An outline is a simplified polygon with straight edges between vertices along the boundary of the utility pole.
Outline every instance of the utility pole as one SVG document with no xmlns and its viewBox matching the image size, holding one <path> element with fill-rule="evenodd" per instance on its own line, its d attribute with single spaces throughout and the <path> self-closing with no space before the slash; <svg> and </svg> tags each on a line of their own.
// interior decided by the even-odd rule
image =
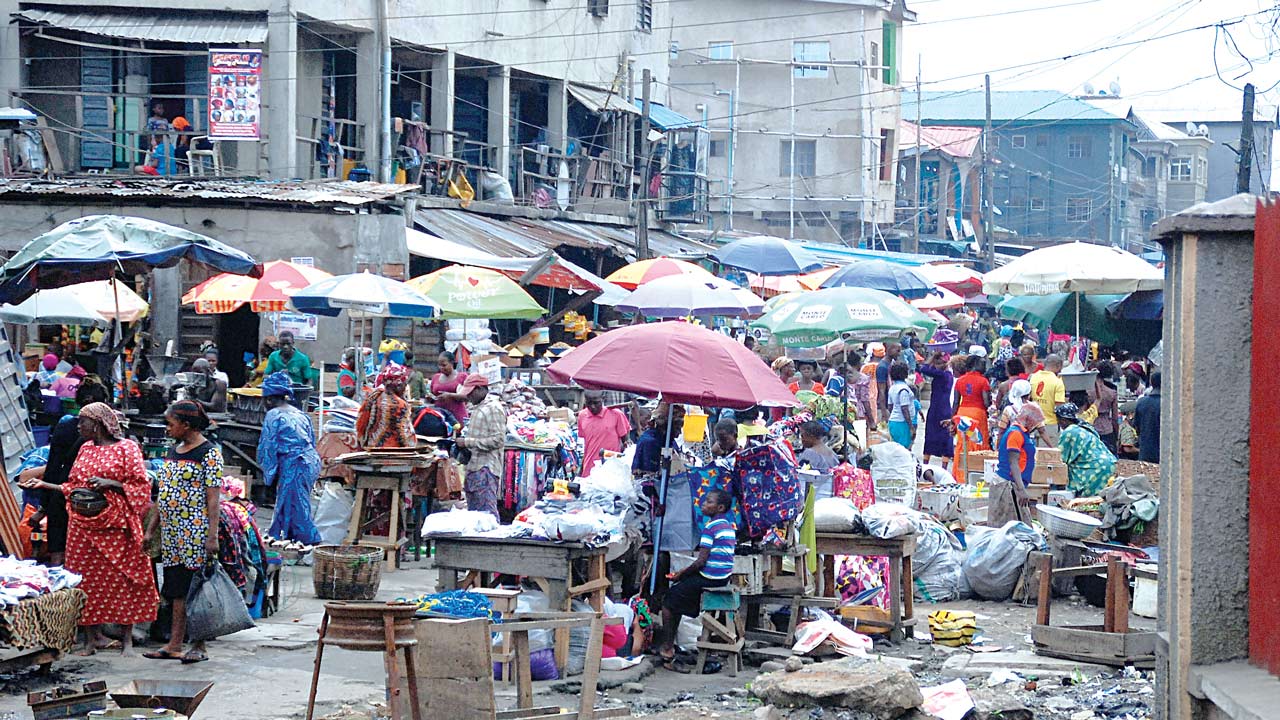
<svg viewBox="0 0 1280 720">
<path fill-rule="evenodd" d="M 789 157 L 788 164 L 789 168 L 788 179 L 789 184 L 788 189 L 789 203 L 788 207 L 789 229 L 788 240 L 795 240 L 795 188 L 796 168 L 795 164 L 796 154 L 796 138 L 795 75 L 797 68 L 793 57 L 793 61 L 788 67 L 790 88 L 789 93 Z"/>
<path fill-rule="evenodd" d="M 651 69 L 645 68 L 642 74 L 642 107 L 641 130 L 642 169 L 641 176 L 642 181 L 637 212 L 636 242 L 637 260 L 649 259 L 648 224 L 649 186 L 650 180 L 650 159 L 651 151 L 649 137 L 650 128 L 651 82 Z"/>
<path fill-rule="evenodd" d="M 995 269 L 994 222 L 994 184 L 992 154 L 992 119 L 990 74 L 985 76 L 985 122 L 983 138 L 983 203 L 985 207 L 982 214 L 984 253 L 988 271 Z"/>
<path fill-rule="evenodd" d="M 918 56 L 918 69 L 916 83 L 915 155 L 914 162 L 914 192 L 912 222 L 912 243 L 911 252 L 919 253 L 920 249 L 920 228 L 923 217 L 923 210 L 921 202 L 921 187 L 922 183 L 921 170 L 921 152 L 922 96 L 921 84 L 922 56 Z"/>
<path fill-rule="evenodd" d="M 1252 159 L 1254 152 L 1254 128 L 1255 86 L 1251 84 L 1245 84 L 1242 116 L 1237 182 L 1237 193 L 1248 193 L 1251 189 Z"/>
<path fill-rule="evenodd" d="M 392 56 L 390 39 L 387 0 L 376 0 L 377 16 L 377 28 L 380 57 L 380 105 L 379 168 L 378 178 L 381 182 L 388 183 L 392 182 L 391 172 L 392 162 L 391 131 L 391 90 Z"/>
</svg>

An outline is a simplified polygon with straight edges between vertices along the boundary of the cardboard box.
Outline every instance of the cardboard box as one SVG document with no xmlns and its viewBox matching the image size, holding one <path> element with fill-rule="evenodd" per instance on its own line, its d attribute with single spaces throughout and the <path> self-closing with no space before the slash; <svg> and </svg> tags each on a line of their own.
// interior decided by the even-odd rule
<svg viewBox="0 0 1280 720">
<path fill-rule="evenodd" d="M 572 424 L 574 420 L 573 412 L 569 408 L 559 407 L 548 409 L 548 419 L 554 421 L 558 421 Z"/>
</svg>

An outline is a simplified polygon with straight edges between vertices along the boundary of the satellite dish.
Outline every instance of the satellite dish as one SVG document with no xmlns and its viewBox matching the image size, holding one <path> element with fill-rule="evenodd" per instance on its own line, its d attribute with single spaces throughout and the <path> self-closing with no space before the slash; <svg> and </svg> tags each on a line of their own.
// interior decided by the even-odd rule
<svg viewBox="0 0 1280 720">
<path fill-rule="evenodd" d="M 1185 124 L 1185 133 L 1190 136 L 1194 136 L 1199 132 L 1195 123 L 1191 121 L 1187 121 Z"/>
<path fill-rule="evenodd" d="M 1120 85 L 1118 81 L 1114 81 L 1109 84 L 1110 93 L 1115 96 L 1121 95 L 1121 89 Z"/>
<path fill-rule="evenodd" d="M 1085 83 L 1083 87 L 1085 95 L 1095 95 L 1095 90 L 1094 86 L 1090 83 Z"/>
<path fill-rule="evenodd" d="M 1210 137 L 1210 131 L 1206 124 L 1200 124 L 1198 127 L 1198 134 L 1205 137 Z"/>
</svg>

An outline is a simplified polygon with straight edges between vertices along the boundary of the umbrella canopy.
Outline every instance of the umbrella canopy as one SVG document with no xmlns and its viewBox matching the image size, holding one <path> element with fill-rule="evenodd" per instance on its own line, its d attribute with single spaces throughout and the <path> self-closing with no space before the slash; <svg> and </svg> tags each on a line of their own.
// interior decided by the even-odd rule
<svg viewBox="0 0 1280 720">
<path fill-rule="evenodd" d="M 440 308 L 441 316 L 445 318 L 497 319 L 519 319 L 532 320 L 541 317 L 546 311 L 520 285 L 499 271 L 477 267 L 453 265 L 408 281 L 407 285 L 418 292 Z"/>
<path fill-rule="evenodd" d="M 763 312 L 764 303 L 759 297 L 727 280 L 716 278 L 700 278 L 695 275 L 676 275 L 658 279 L 641 286 L 614 307 L 623 312 L 635 312 L 646 316 L 666 318 L 676 318 L 693 316 L 755 317 Z"/>
<path fill-rule="evenodd" d="M 290 296 L 300 290 L 332 276 L 323 270 L 282 260 L 264 262 L 262 276 L 257 278 L 228 273 L 219 274 L 198 285 L 182 296 L 183 305 L 193 305 L 197 314 L 217 314 L 233 312 L 248 302 L 253 312 L 277 312 L 285 310 Z"/>
<path fill-rule="evenodd" d="M 653 397 L 659 396 L 671 402 L 717 407 L 744 408 L 755 405 L 792 406 L 797 404 L 793 395 L 761 359 L 742 344 L 727 336 L 687 322 L 670 321 L 629 326 L 604 333 L 583 344 L 549 366 L 548 373 L 559 382 L 573 382 L 590 389 L 610 389 Z"/>
<path fill-rule="evenodd" d="M 118 318 L 121 322 L 135 322 L 147 314 L 149 307 L 145 300 L 125 284 L 113 281 L 95 281 L 53 289 L 38 291 L 20 304 L 0 306 L 0 320 L 21 324 L 30 323 L 81 325 L 106 325 L 110 321 Z"/>
<path fill-rule="evenodd" d="M 92 280 L 108 280 L 118 272 L 128 275 L 145 273 L 156 267 L 170 267 L 185 259 L 220 271 L 257 276 L 261 274 L 262 269 L 251 256 L 198 233 L 147 219 L 114 215 L 93 215 L 70 221 L 32 240 L 0 268 L 0 302 L 21 302 L 40 289 L 56 288 Z"/>
<path fill-rule="evenodd" d="M 822 283 L 822 288 L 854 287 L 878 290 L 909 299 L 919 299 L 935 293 L 935 286 L 913 268 L 880 260 L 869 260 L 852 263 L 838 270 Z"/>
<path fill-rule="evenodd" d="M 844 287 L 824 289 L 798 295 L 794 300 L 779 303 L 752 325 L 768 329 L 780 343 L 789 347 L 817 347 L 838 339 L 861 341 L 880 341 L 895 338 L 904 331 L 914 329 L 926 340 L 938 325 L 904 300 L 885 292 L 863 288 Z"/>
<path fill-rule="evenodd" d="M 937 310 L 958 308 L 966 304 L 966 299 L 946 288 L 939 287 L 936 293 L 928 296 L 910 301 L 911 305 L 922 310 Z"/>
<path fill-rule="evenodd" d="M 949 290 L 962 296 L 967 297 L 981 293 L 983 288 L 983 275 L 975 270 L 966 266 L 957 264 L 943 264 L 931 265 L 927 264 L 913 268 L 917 273 L 936 286 Z"/>
<path fill-rule="evenodd" d="M 797 275 L 820 269 L 825 265 L 817 256 L 799 244 L 771 236 L 753 236 L 730 242 L 712 253 L 713 257 L 724 265 L 760 275 Z"/>
<path fill-rule="evenodd" d="M 1106 317 L 1106 309 L 1109 304 L 1120 300 L 1123 296 L 1109 295 L 1076 295 L 1069 292 L 1050 295 L 1011 296 L 1003 300 L 997 307 L 1000 317 L 1020 321 L 1041 329 L 1048 329 L 1063 333 L 1075 333 L 1077 312 L 1075 298 L 1079 298 L 1079 333 L 1106 345 L 1114 343 L 1118 338 L 1117 327 Z"/>
<path fill-rule="evenodd" d="M 1091 294 L 1125 294 L 1143 290 L 1163 289 L 1164 273 L 1139 257 L 1118 248 L 1081 242 L 1074 242 L 1038 249 L 984 275 L 983 290 L 986 294 L 1021 295 L 1049 295 L 1072 292 Z"/>
<path fill-rule="evenodd" d="M 787 293 L 819 289 L 823 281 L 839 268 L 835 266 L 830 266 L 809 273 L 796 275 L 787 275 L 765 276 L 747 272 L 748 279 L 752 290 L 767 298 Z"/>
<path fill-rule="evenodd" d="M 434 318 L 439 312 L 433 303 L 405 283 L 366 272 L 335 276 L 321 281 L 294 294 L 290 299 L 290 305 L 299 312 L 334 317 L 346 309 L 358 316 Z"/>
<path fill-rule="evenodd" d="M 664 257 L 651 259 L 633 262 L 609 275 L 607 280 L 629 290 L 633 290 L 645 283 L 670 275 L 691 274 L 701 277 L 715 277 L 700 266 L 685 261 Z"/>
<path fill-rule="evenodd" d="M 1163 290 L 1147 290 L 1133 293 L 1118 301 L 1107 306 L 1107 313 L 1109 317 L 1122 320 L 1141 320 L 1150 321 L 1163 319 L 1164 295 Z"/>
</svg>

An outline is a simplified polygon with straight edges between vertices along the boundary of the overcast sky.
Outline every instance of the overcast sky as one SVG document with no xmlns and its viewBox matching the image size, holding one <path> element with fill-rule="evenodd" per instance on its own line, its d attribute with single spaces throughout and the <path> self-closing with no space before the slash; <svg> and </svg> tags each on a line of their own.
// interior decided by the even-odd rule
<svg viewBox="0 0 1280 720">
<path fill-rule="evenodd" d="M 1103 91 L 1113 82 L 1139 107 L 1240 107 L 1240 94 L 1214 76 L 1215 31 L 1207 29 L 1096 53 L 1073 59 L 1007 70 L 1001 68 L 1058 57 L 1105 46 L 1136 41 L 1238 17 L 1277 6 L 1276 0 L 914 0 L 907 3 L 918 15 L 918 24 L 907 25 L 903 50 L 903 79 L 914 80 L 918 58 L 922 60 L 925 89 L 956 89 L 982 86 L 982 73 L 990 70 L 994 89 L 1051 89 L 1080 94 L 1086 82 Z M 1224 33 L 1218 34 L 1217 57 L 1224 78 L 1238 88 L 1251 81 L 1261 90 L 1280 80 L 1280 38 L 1274 30 L 1264 31 L 1280 14 L 1278 9 L 1269 14 L 1257 15 L 1229 28 L 1241 51 L 1255 63 L 1251 73 Z M 1265 98 L 1274 106 L 1280 94 L 1274 89 Z"/>
</svg>

